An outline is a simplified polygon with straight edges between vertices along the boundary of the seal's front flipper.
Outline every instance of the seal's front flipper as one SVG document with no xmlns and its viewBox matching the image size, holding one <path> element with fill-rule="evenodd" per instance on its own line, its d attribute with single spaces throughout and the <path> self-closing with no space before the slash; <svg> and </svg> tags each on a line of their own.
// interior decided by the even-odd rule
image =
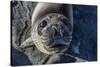
<svg viewBox="0 0 100 67">
<path fill-rule="evenodd" d="M 68 54 L 64 54 L 63 53 L 59 54 L 56 54 L 52 55 L 46 63 L 47 64 L 55 64 L 62 63 L 66 63 L 79 62 L 86 62 L 87 60 L 82 59 L 78 57 L 73 56 Z"/>
<path fill-rule="evenodd" d="M 55 54 L 51 56 L 49 60 L 48 60 L 46 64 L 53 64 L 64 63 L 75 62 L 77 60 L 75 58 L 64 54 Z"/>
<path fill-rule="evenodd" d="M 30 37 L 24 41 L 20 46 L 20 47 L 24 49 L 25 48 L 33 47 L 34 45 L 34 44 L 31 37 Z"/>
</svg>

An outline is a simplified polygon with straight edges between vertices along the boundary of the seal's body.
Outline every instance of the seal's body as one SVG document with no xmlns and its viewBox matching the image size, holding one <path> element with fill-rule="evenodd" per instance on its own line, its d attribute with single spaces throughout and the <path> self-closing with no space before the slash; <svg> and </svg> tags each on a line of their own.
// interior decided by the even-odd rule
<svg viewBox="0 0 100 67">
<path fill-rule="evenodd" d="M 32 64 L 43 64 L 60 63 L 64 63 L 71 62 L 84 61 L 84 60 L 77 58 L 67 54 L 66 51 L 70 45 L 70 43 L 72 39 L 73 23 L 72 6 L 72 5 L 59 4 L 51 3 L 38 3 L 36 6 L 36 7 L 33 12 L 32 18 L 31 33 L 31 37 L 30 37 L 23 42 L 20 47 L 21 48 L 20 50 L 25 53 L 28 57 Z"/>
</svg>

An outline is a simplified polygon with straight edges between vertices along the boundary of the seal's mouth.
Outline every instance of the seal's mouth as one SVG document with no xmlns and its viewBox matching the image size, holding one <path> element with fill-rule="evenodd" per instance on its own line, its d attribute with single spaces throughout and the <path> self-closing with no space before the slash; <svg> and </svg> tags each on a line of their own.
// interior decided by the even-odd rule
<svg viewBox="0 0 100 67">
<path fill-rule="evenodd" d="M 49 48 L 59 48 L 67 46 L 68 45 L 62 44 L 56 44 L 51 47 Z"/>
<path fill-rule="evenodd" d="M 55 44 L 55 45 L 50 48 L 59 48 L 64 46 L 64 44 Z"/>
<path fill-rule="evenodd" d="M 49 45 L 44 44 L 44 48 L 49 51 L 61 52 L 62 51 L 66 49 L 68 49 L 70 42 L 67 42 L 60 38 L 61 39 L 56 39 L 52 41 L 52 43 L 47 44 Z"/>
<path fill-rule="evenodd" d="M 56 53 L 58 53 L 62 52 L 67 48 L 69 47 L 64 44 L 55 44 L 55 45 L 51 47 L 47 46 L 44 46 L 45 49 L 50 52 L 51 51 L 52 53 L 52 51 Z"/>
</svg>

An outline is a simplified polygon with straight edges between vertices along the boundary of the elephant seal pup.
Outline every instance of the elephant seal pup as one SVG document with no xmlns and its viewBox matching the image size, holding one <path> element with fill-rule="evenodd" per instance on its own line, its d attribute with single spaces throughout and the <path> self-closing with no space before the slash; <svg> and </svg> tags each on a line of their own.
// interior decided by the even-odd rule
<svg viewBox="0 0 100 67">
<path fill-rule="evenodd" d="M 72 39 L 73 23 L 73 19 L 72 15 L 73 17 L 72 10 L 72 5 L 59 4 L 51 3 L 38 3 L 36 7 L 33 12 L 32 18 L 32 22 L 31 37 L 27 39 L 27 40 L 22 43 L 20 47 L 24 50 L 24 52 L 28 57 L 32 64 L 44 64 L 59 63 L 76 62 L 78 60 L 78 61 L 82 61 L 84 60 L 78 59 L 77 60 L 77 58 L 67 54 L 65 52 L 68 48 L 70 45 L 70 43 Z"/>
<path fill-rule="evenodd" d="M 65 50 L 67 50 L 69 46 L 72 39 L 72 33 L 73 23 L 72 19 L 73 21 L 72 12 L 72 6 L 70 5 L 59 4 L 43 3 L 39 3 L 36 7 L 34 13 L 33 11 L 32 22 L 32 27 L 31 36 L 34 43 L 39 50 L 44 53 L 51 55 L 57 53 L 61 53 Z"/>
</svg>

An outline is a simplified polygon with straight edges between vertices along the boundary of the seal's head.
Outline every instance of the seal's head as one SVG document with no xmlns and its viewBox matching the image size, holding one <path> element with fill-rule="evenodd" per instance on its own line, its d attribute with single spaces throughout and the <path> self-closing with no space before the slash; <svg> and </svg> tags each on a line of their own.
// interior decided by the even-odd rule
<svg viewBox="0 0 100 67">
<path fill-rule="evenodd" d="M 40 4 L 37 6 L 38 9 L 35 9 L 32 19 L 33 22 L 32 23 L 34 24 L 32 25 L 32 32 L 31 33 L 32 34 L 32 38 L 35 45 L 36 45 L 37 48 L 42 52 L 50 55 L 55 53 L 62 53 L 63 51 L 68 49 L 69 46 L 72 39 L 72 26 L 73 24 L 72 24 L 71 15 L 70 15 L 71 14 L 70 12 L 72 12 L 68 10 L 66 11 L 67 12 L 67 15 L 66 16 L 64 14 L 61 13 L 62 11 L 61 10 L 58 10 L 58 8 L 61 9 L 61 6 L 58 5 L 56 5 L 57 9 L 56 8 L 52 8 L 53 6 L 54 5 L 54 7 L 55 7 L 55 4 L 47 4 L 48 7 L 45 7 L 45 9 L 44 10 L 42 10 L 42 6 L 44 7 L 45 5 L 42 3 L 42 5 Z M 69 6 L 66 7 L 69 9 Z M 43 11 L 40 11 L 40 9 Z M 50 6 L 52 6 L 50 7 Z M 40 7 L 41 7 L 41 8 Z M 40 9 L 39 8 L 40 8 Z M 49 9 L 49 10 L 48 10 Z M 41 16 L 42 15 L 42 16 Z"/>
<path fill-rule="evenodd" d="M 64 51 L 66 48 L 67 50 L 69 46 L 72 39 L 72 30 L 71 26 L 72 27 L 68 18 L 61 14 L 56 13 L 53 13 L 49 14 L 45 16 L 41 19 L 36 22 L 38 22 L 35 26 L 33 30 L 33 36 L 32 34 L 33 40 L 35 44 L 38 48 L 41 47 L 40 51 L 41 50 L 46 50 L 41 52 L 45 52 L 45 51 L 50 54 L 57 53 Z"/>
</svg>

